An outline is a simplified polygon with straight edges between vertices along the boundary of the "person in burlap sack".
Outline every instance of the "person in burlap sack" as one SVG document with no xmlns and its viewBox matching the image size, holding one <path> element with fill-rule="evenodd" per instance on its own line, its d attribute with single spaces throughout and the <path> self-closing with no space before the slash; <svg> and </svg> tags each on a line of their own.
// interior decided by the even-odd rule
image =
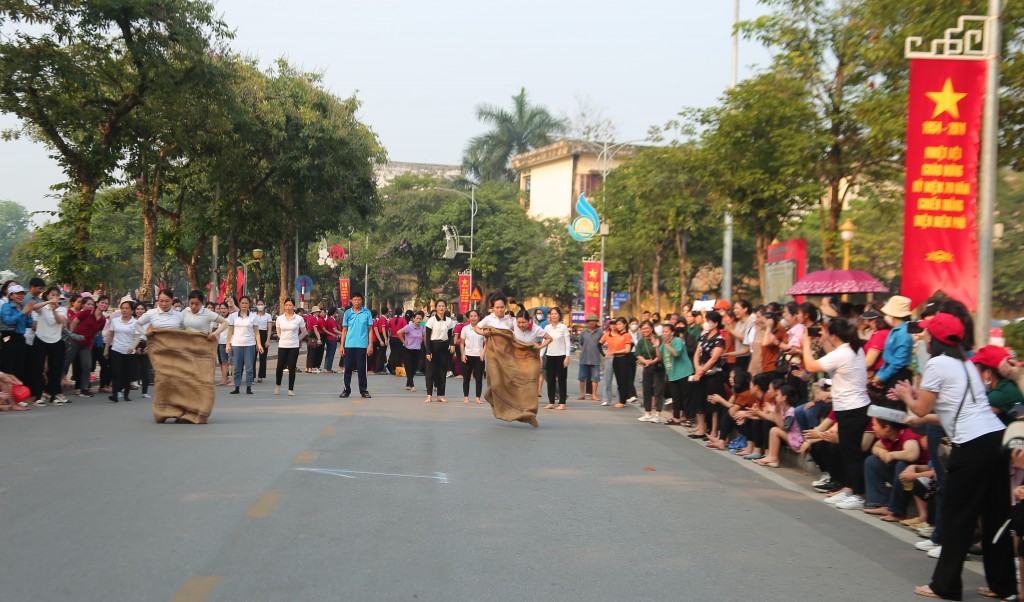
<svg viewBox="0 0 1024 602">
<path fill-rule="evenodd" d="M 486 368 L 488 385 L 484 397 L 491 405 L 494 416 L 500 420 L 524 422 L 535 427 L 539 426 L 536 418 L 538 405 L 533 386 L 541 373 L 540 350 L 550 344 L 552 338 L 536 325 L 524 309 L 517 313 L 515 327 L 511 330 L 488 326 L 475 328 L 479 333 L 487 337 L 488 363 Z"/>
</svg>

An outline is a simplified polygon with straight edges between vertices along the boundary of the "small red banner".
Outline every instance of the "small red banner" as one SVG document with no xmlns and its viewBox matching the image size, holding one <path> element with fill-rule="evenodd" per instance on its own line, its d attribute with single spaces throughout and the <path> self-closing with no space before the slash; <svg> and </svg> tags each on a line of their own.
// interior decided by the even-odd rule
<svg viewBox="0 0 1024 602">
<path fill-rule="evenodd" d="M 339 278 L 339 294 L 340 306 L 343 308 L 347 308 L 350 301 L 350 280 L 347 278 Z"/>
<path fill-rule="evenodd" d="M 600 316 L 600 311 L 602 296 L 602 262 L 584 261 L 583 266 L 584 302 L 584 312 L 587 317 L 591 314 Z"/>
<path fill-rule="evenodd" d="M 904 242 L 901 292 L 917 306 L 938 290 L 962 302 L 972 311 L 976 308 L 978 289 L 978 263 L 976 219 L 979 145 L 987 64 L 980 60 L 915 59 L 911 61 L 907 127 Z"/>
<path fill-rule="evenodd" d="M 464 314 L 469 311 L 471 294 L 470 275 L 459 274 L 458 279 L 460 306 L 459 313 Z"/>
</svg>

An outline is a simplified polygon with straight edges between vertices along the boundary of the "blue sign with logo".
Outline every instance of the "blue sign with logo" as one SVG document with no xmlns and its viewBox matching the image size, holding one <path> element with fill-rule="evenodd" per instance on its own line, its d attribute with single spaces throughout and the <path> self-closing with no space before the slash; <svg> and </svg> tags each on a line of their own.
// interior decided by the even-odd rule
<svg viewBox="0 0 1024 602">
<path fill-rule="evenodd" d="M 575 209 L 579 215 L 567 228 L 572 238 L 578 241 L 583 242 L 590 240 L 598 233 L 600 222 L 597 212 L 581 192 L 577 201 Z"/>
<path fill-rule="evenodd" d="M 624 293 L 612 292 L 612 309 L 616 310 L 620 309 L 621 304 L 628 303 L 629 301 L 629 293 Z"/>
</svg>

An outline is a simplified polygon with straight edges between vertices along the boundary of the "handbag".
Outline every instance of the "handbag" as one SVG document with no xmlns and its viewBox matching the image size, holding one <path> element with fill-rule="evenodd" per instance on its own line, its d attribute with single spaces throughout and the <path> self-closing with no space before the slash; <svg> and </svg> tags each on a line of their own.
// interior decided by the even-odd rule
<svg viewBox="0 0 1024 602">
<path fill-rule="evenodd" d="M 944 437 L 939 443 L 937 448 L 936 459 L 945 471 L 948 467 L 948 465 L 953 446 L 952 438 L 955 437 L 958 419 L 960 415 L 969 392 L 973 401 L 976 401 L 973 391 L 970 377 L 965 363 L 964 368 L 966 380 L 966 389 L 954 418 L 953 429 L 951 436 Z"/>
</svg>

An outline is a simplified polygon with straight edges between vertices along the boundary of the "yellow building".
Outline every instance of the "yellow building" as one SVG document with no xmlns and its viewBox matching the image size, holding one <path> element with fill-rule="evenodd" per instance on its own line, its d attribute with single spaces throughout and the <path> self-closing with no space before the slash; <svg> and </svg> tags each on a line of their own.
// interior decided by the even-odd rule
<svg viewBox="0 0 1024 602">
<path fill-rule="evenodd" d="M 575 204 L 581 192 L 600 214 L 604 214 L 599 195 L 597 199 L 592 196 L 600 189 L 602 182 L 602 173 L 612 170 L 625 159 L 633 155 L 639 147 L 628 145 L 617 145 L 579 140 L 563 139 L 552 144 L 512 157 L 511 167 L 520 174 L 521 201 L 530 216 L 536 219 L 556 218 L 569 223 L 576 215 Z"/>
</svg>

